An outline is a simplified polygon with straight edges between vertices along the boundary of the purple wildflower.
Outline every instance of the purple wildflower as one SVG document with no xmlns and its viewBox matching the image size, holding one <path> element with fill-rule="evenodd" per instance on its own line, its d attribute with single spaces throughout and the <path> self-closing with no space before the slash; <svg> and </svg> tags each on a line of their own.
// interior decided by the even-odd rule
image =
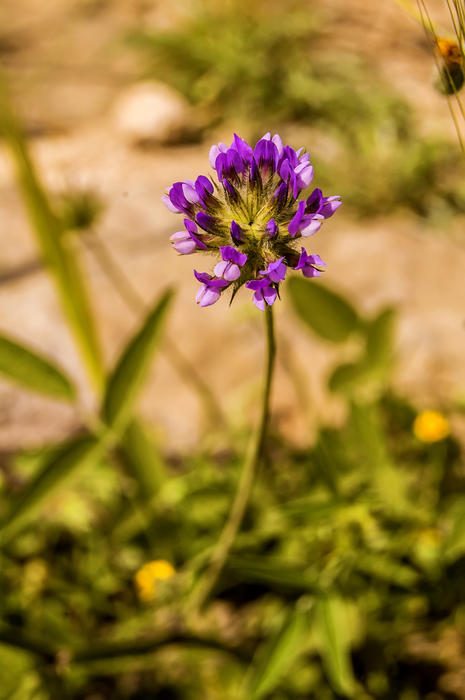
<svg viewBox="0 0 465 700">
<path fill-rule="evenodd" d="M 215 252 L 222 257 L 214 266 L 213 275 L 193 271 L 201 285 L 196 300 L 202 306 L 208 306 L 216 302 L 227 288 L 231 288 L 234 294 L 243 285 L 252 290 L 254 303 L 261 310 L 275 302 L 279 292 L 279 284 L 284 280 L 288 267 L 299 270 L 307 277 L 319 276 L 321 272 L 317 267 L 324 265 L 319 256 L 309 254 L 303 247 L 298 255 L 296 243 L 299 238 L 313 235 L 326 219 L 332 216 L 341 203 L 338 196 L 324 197 L 318 187 L 305 199 L 299 200 L 300 193 L 311 184 L 314 174 L 309 154 L 283 144 L 281 137 L 267 133 L 252 147 L 236 134 L 229 148 L 224 142 L 210 148 L 210 163 L 215 170 L 218 182 L 201 174 L 195 181 L 175 182 L 162 200 L 170 211 L 184 214 L 185 231 L 178 231 L 171 236 L 172 245 L 178 253 L 185 255 L 200 251 Z"/>
<path fill-rule="evenodd" d="M 314 277 L 321 276 L 322 272 L 315 267 L 316 265 L 323 266 L 327 266 L 322 260 L 319 255 L 309 255 L 306 251 L 302 246 L 301 250 L 301 254 L 298 263 L 294 269 L 295 270 L 302 270 L 303 275 L 306 277 Z"/>
<path fill-rule="evenodd" d="M 266 279 L 258 279 L 247 282 L 245 286 L 250 289 L 254 290 L 253 301 L 257 308 L 263 311 L 265 310 L 265 304 L 271 306 L 277 298 L 277 291 L 276 287 L 270 284 L 270 280 L 265 278 Z"/>
<path fill-rule="evenodd" d="M 228 280 L 215 278 L 206 273 L 199 273 L 194 269 L 194 274 L 198 281 L 202 283 L 200 288 L 197 293 L 196 298 L 196 302 L 202 307 L 209 306 L 215 303 L 220 297 L 221 289 L 229 285 Z"/>
</svg>

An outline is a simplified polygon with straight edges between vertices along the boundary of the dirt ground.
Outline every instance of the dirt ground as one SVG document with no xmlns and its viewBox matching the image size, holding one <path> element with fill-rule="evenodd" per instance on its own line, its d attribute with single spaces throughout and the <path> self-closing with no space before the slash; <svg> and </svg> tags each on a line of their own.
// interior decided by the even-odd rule
<svg viewBox="0 0 465 700">
<path fill-rule="evenodd" d="M 97 232 L 147 304 L 169 283 L 178 287 L 175 308 L 169 322 L 169 336 L 197 368 L 237 424 L 253 413 L 262 363 L 261 317 L 244 289 L 230 309 L 224 301 L 202 310 L 193 303 L 197 284 L 192 274 L 193 258 L 176 256 L 168 243 L 169 234 L 178 229 L 178 220 L 164 208 L 159 198 L 168 184 L 208 171 L 208 144 L 142 151 L 129 146 L 114 127 L 111 110 L 117 96 L 137 74 L 133 60 L 115 49 L 115 38 L 133 22 L 166 23 L 161 3 L 46 0 L 39 5 L 33 0 L 4 0 L 0 6 L 0 47 L 10 75 L 16 78 L 15 96 L 32 140 L 33 152 L 47 185 L 57 191 L 70 185 L 97 190 L 106 208 Z M 465 243 L 445 232 L 425 229 L 415 218 L 403 217 L 361 223 L 348 218 L 343 209 L 312 240 L 312 248 L 329 264 L 325 279 L 350 296 L 364 312 L 373 312 L 387 302 L 399 306 L 396 387 L 415 396 L 422 407 L 453 396 L 465 395 L 465 366 L 462 359 L 465 336 Z M 37 251 L 17 194 L 8 157 L 0 147 L 0 329 L 26 341 L 59 362 L 80 385 L 82 399 L 78 410 L 38 397 L 0 380 L 0 449 L 6 452 L 60 438 L 76 428 L 94 401 L 60 312 L 52 285 L 42 269 L 36 267 Z M 360 0 L 322 2 L 334 25 L 334 41 L 367 55 L 393 83 L 413 101 L 421 113 L 423 130 L 453 133 L 444 100 L 431 89 L 431 67 L 421 29 L 392 2 L 368 5 Z M 312 338 L 294 317 L 285 299 L 276 309 L 281 346 L 273 403 L 282 428 L 295 439 L 304 440 L 309 436 L 309 420 L 298 407 L 295 372 L 308 378 L 311 417 L 332 417 L 338 408 L 323 390 L 323 377 L 335 359 L 335 350 Z M 198 399 L 172 366 L 166 350 L 155 360 L 150 382 L 141 400 L 141 412 L 152 420 L 171 447 L 194 445 L 204 423 Z M 106 357 L 110 366 L 139 319 L 120 299 L 94 257 L 84 245 L 82 252 Z M 215 136 L 229 140 L 229 126 Z"/>
</svg>

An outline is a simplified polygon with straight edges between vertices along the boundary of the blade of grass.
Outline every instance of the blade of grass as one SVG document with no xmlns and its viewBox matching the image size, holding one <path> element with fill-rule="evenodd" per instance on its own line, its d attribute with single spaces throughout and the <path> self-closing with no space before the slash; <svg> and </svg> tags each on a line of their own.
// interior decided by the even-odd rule
<svg viewBox="0 0 465 700">
<path fill-rule="evenodd" d="M 123 430 L 131 420 L 134 403 L 138 392 L 143 382 L 148 370 L 153 351 L 159 339 L 162 324 L 173 296 L 173 290 L 167 290 L 148 314 L 138 332 L 132 337 L 120 356 L 115 368 L 108 380 L 102 410 L 103 419 L 107 425 L 118 432 Z"/>
<path fill-rule="evenodd" d="M 104 441 L 93 436 L 88 434 L 73 439 L 61 446 L 60 450 L 49 457 L 36 476 L 24 488 L 11 503 L 6 515 L 0 525 L 0 530 L 3 542 L 8 541 L 13 534 L 30 519 L 36 514 L 38 508 L 72 475 L 80 468 L 99 458 L 103 451 Z"/>
<path fill-rule="evenodd" d="M 0 131 L 10 152 L 15 166 L 18 186 L 22 197 L 43 258 L 54 280 L 62 308 L 78 347 L 87 370 L 95 388 L 99 391 L 103 388 L 104 374 L 101 354 L 87 295 L 78 261 L 67 237 L 63 235 L 63 228 L 59 219 L 55 216 L 45 191 L 41 184 L 28 150 L 27 144 L 18 121 L 11 106 L 4 77 L 0 74 Z"/>
</svg>

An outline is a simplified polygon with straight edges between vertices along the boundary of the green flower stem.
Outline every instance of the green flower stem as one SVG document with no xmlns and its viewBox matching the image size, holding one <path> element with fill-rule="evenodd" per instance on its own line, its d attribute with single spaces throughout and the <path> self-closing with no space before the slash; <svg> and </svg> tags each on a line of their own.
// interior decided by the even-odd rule
<svg viewBox="0 0 465 700">
<path fill-rule="evenodd" d="M 263 454 L 269 419 L 269 407 L 276 348 L 272 308 L 266 304 L 265 312 L 267 356 L 262 399 L 262 403 L 260 420 L 255 433 L 252 438 L 228 518 L 216 546 L 213 551 L 206 573 L 198 588 L 194 590 L 193 599 L 193 607 L 198 610 L 202 607 L 210 595 L 223 568 L 240 527 L 248 504 L 257 470 Z"/>
<path fill-rule="evenodd" d="M 91 230 L 86 234 L 82 235 L 82 239 L 94 256 L 101 269 L 129 309 L 134 313 L 138 313 L 145 309 L 145 301 L 117 263 L 95 231 Z M 175 369 L 186 383 L 191 385 L 197 393 L 204 405 L 205 412 L 212 423 L 226 425 L 222 410 L 211 390 L 198 373 L 196 367 L 181 353 L 176 345 L 169 337 L 165 335 L 164 342 L 166 355 Z"/>
</svg>

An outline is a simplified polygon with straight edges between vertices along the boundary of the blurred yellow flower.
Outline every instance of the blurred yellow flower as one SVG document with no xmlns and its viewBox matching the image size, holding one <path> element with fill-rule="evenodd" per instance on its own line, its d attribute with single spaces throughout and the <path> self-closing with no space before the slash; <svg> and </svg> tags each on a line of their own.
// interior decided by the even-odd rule
<svg viewBox="0 0 465 700">
<path fill-rule="evenodd" d="M 425 410 L 418 414 L 413 424 L 413 433 L 419 440 L 425 443 L 432 443 L 445 439 L 450 433 L 450 426 L 446 417 L 440 412 L 433 410 Z"/>
<path fill-rule="evenodd" d="M 169 579 L 176 573 L 174 568 L 171 563 L 165 560 L 153 560 L 143 565 L 135 574 L 134 579 L 138 594 L 141 600 L 147 602 L 153 600 L 156 595 L 157 581 Z"/>
</svg>

